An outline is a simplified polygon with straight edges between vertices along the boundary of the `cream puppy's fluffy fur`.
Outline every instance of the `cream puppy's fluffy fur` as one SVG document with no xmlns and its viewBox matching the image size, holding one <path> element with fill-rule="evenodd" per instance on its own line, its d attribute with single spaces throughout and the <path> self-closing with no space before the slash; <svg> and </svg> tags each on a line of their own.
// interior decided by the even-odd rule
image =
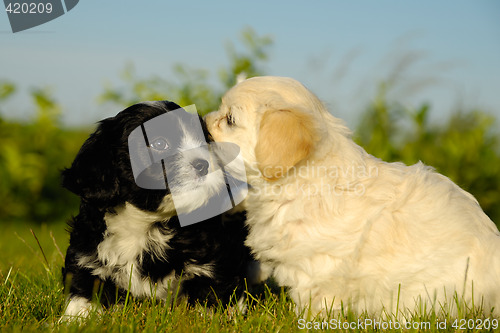
<svg viewBox="0 0 500 333">
<path fill-rule="evenodd" d="M 349 130 L 342 121 L 332 116 L 316 96 L 294 79 L 280 77 L 256 77 L 241 82 L 227 92 L 218 111 L 206 116 L 208 129 L 216 141 L 227 141 L 239 144 L 247 169 L 247 176 L 251 189 L 247 199 L 249 235 L 246 242 L 258 260 L 270 270 L 279 284 L 288 287 L 299 312 L 305 310 L 313 314 L 349 307 L 353 310 L 377 314 L 414 311 L 420 305 L 436 311 L 443 306 L 454 312 L 455 297 L 470 304 L 483 305 L 486 312 L 500 307 L 500 233 L 495 225 L 482 210 L 473 196 L 460 188 L 449 179 L 421 163 L 411 166 L 400 163 L 388 163 L 370 155 L 352 141 Z"/>
</svg>

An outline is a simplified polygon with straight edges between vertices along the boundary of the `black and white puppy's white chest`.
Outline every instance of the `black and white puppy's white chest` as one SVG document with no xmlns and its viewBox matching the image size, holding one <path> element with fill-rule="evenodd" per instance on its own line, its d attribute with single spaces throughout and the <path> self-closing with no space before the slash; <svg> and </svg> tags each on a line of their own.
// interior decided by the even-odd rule
<svg viewBox="0 0 500 333">
<path fill-rule="evenodd" d="M 138 297 L 149 297 L 153 295 L 161 299 L 166 298 L 170 287 L 177 287 L 175 268 L 168 264 L 168 258 L 171 238 L 176 237 L 176 232 L 167 226 L 168 222 L 157 222 L 155 214 L 147 213 L 127 202 L 125 206 L 117 208 L 115 213 L 106 213 L 104 219 L 106 226 L 102 241 L 98 245 L 95 253 L 78 257 L 78 265 L 91 270 L 93 275 L 97 276 L 103 281 L 110 280 L 118 287 L 125 290 L 129 290 L 134 295 Z"/>
<path fill-rule="evenodd" d="M 90 301 L 98 295 L 103 305 L 112 304 L 123 299 L 126 292 L 137 298 L 154 297 L 167 301 L 172 292 L 187 299 L 189 303 L 206 302 L 210 305 L 220 302 L 227 304 L 233 296 L 240 297 L 243 293 L 248 265 L 252 264 L 249 249 L 243 245 L 247 233 L 244 225 L 245 217 L 242 213 L 234 215 L 216 215 L 202 222 L 182 227 L 177 212 L 179 207 L 188 212 L 195 211 L 224 191 L 226 184 L 206 171 L 212 162 L 205 157 L 206 150 L 195 148 L 202 142 L 210 141 L 204 127 L 202 134 L 191 133 L 189 122 L 200 121 L 197 116 L 180 113 L 168 123 L 176 140 L 168 140 L 160 135 L 152 140 L 150 146 L 158 156 L 146 171 L 148 180 L 155 179 L 157 169 L 175 173 L 176 179 L 157 189 L 138 187 L 132 170 L 128 139 L 133 130 L 147 121 L 180 107 L 168 101 L 138 104 L 124 110 L 115 117 L 103 120 L 97 129 L 83 145 L 70 168 L 63 171 L 63 186 L 81 197 L 80 213 L 70 222 L 71 232 L 63 273 L 65 288 L 69 301 L 64 317 L 85 316 L 94 306 Z M 139 157 L 149 155 L 141 150 L 149 147 L 134 147 Z M 183 154 L 174 154 L 166 148 L 190 152 Z M 177 193 L 182 198 L 173 204 L 172 193 Z"/>
</svg>

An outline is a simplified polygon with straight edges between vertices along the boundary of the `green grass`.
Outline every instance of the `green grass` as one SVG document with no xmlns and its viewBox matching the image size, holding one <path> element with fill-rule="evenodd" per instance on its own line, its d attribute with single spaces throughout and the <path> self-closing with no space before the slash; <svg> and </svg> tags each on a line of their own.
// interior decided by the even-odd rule
<svg viewBox="0 0 500 333">
<path fill-rule="evenodd" d="M 405 319 L 411 324 L 410 330 L 399 327 L 392 320 L 392 325 L 387 321 L 382 323 L 379 318 L 377 328 L 372 318 L 347 312 L 333 315 L 329 318 L 305 321 L 296 316 L 293 310 L 293 304 L 282 289 L 263 287 L 262 296 L 258 297 L 253 294 L 248 298 L 248 312 L 244 314 L 222 308 L 208 309 L 202 305 L 190 307 L 183 303 L 173 306 L 151 299 L 142 301 L 131 299 L 126 304 L 107 309 L 100 313 L 95 313 L 86 321 L 60 324 L 59 320 L 64 307 L 64 297 L 61 279 L 62 256 L 67 246 L 67 237 L 64 224 L 53 224 L 49 226 L 34 226 L 13 223 L 4 224 L 0 236 L 0 332 L 32 331 L 41 332 L 136 332 L 161 332 L 165 331 L 186 332 L 289 332 L 309 330 L 320 331 L 338 327 L 333 331 L 350 331 L 358 322 L 362 323 L 361 332 L 387 331 L 392 332 L 417 332 L 421 331 L 442 332 L 454 332 L 458 330 L 452 324 L 462 325 L 464 331 L 489 331 L 484 329 L 467 328 L 476 327 L 487 319 L 492 320 L 486 316 L 480 307 L 469 309 L 460 304 L 453 305 L 460 308 L 458 317 L 452 317 L 445 306 L 437 311 L 420 310 Z M 371 319 L 373 325 L 367 325 Z M 389 319 L 395 316 L 388 314 Z"/>
</svg>

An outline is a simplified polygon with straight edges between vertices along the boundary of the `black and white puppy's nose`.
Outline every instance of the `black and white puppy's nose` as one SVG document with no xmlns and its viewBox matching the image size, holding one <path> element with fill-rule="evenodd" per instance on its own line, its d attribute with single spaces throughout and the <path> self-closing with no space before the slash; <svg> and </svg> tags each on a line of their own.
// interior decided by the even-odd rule
<svg viewBox="0 0 500 333">
<path fill-rule="evenodd" d="M 209 162 L 203 159 L 196 159 L 192 161 L 191 164 L 194 168 L 199 176 L 205 176 L 208 172 L 209 166 Z"/>
</svg>

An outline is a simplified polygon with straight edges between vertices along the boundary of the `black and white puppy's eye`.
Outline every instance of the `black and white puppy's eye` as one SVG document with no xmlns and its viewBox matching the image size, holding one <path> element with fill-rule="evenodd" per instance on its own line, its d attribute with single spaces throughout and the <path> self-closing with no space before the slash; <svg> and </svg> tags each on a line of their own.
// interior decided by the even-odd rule
<svg viewBox="0 0 500 333">
<path fill-rule="evenodd" d="M 155 139 L 150 143 L 150 147 L 154 149 L 159 151 L 168 149 L 169 147 L 166 139 L 162 137 L 160 137 Z"/>
<path fill-rule="evenodd" d="M 235 125 L 235 121 L 234 117 L 232 113 L 228 113 L 226 116 L 227 125 L 230 126 L 231 126 Z"/>
</svg>

